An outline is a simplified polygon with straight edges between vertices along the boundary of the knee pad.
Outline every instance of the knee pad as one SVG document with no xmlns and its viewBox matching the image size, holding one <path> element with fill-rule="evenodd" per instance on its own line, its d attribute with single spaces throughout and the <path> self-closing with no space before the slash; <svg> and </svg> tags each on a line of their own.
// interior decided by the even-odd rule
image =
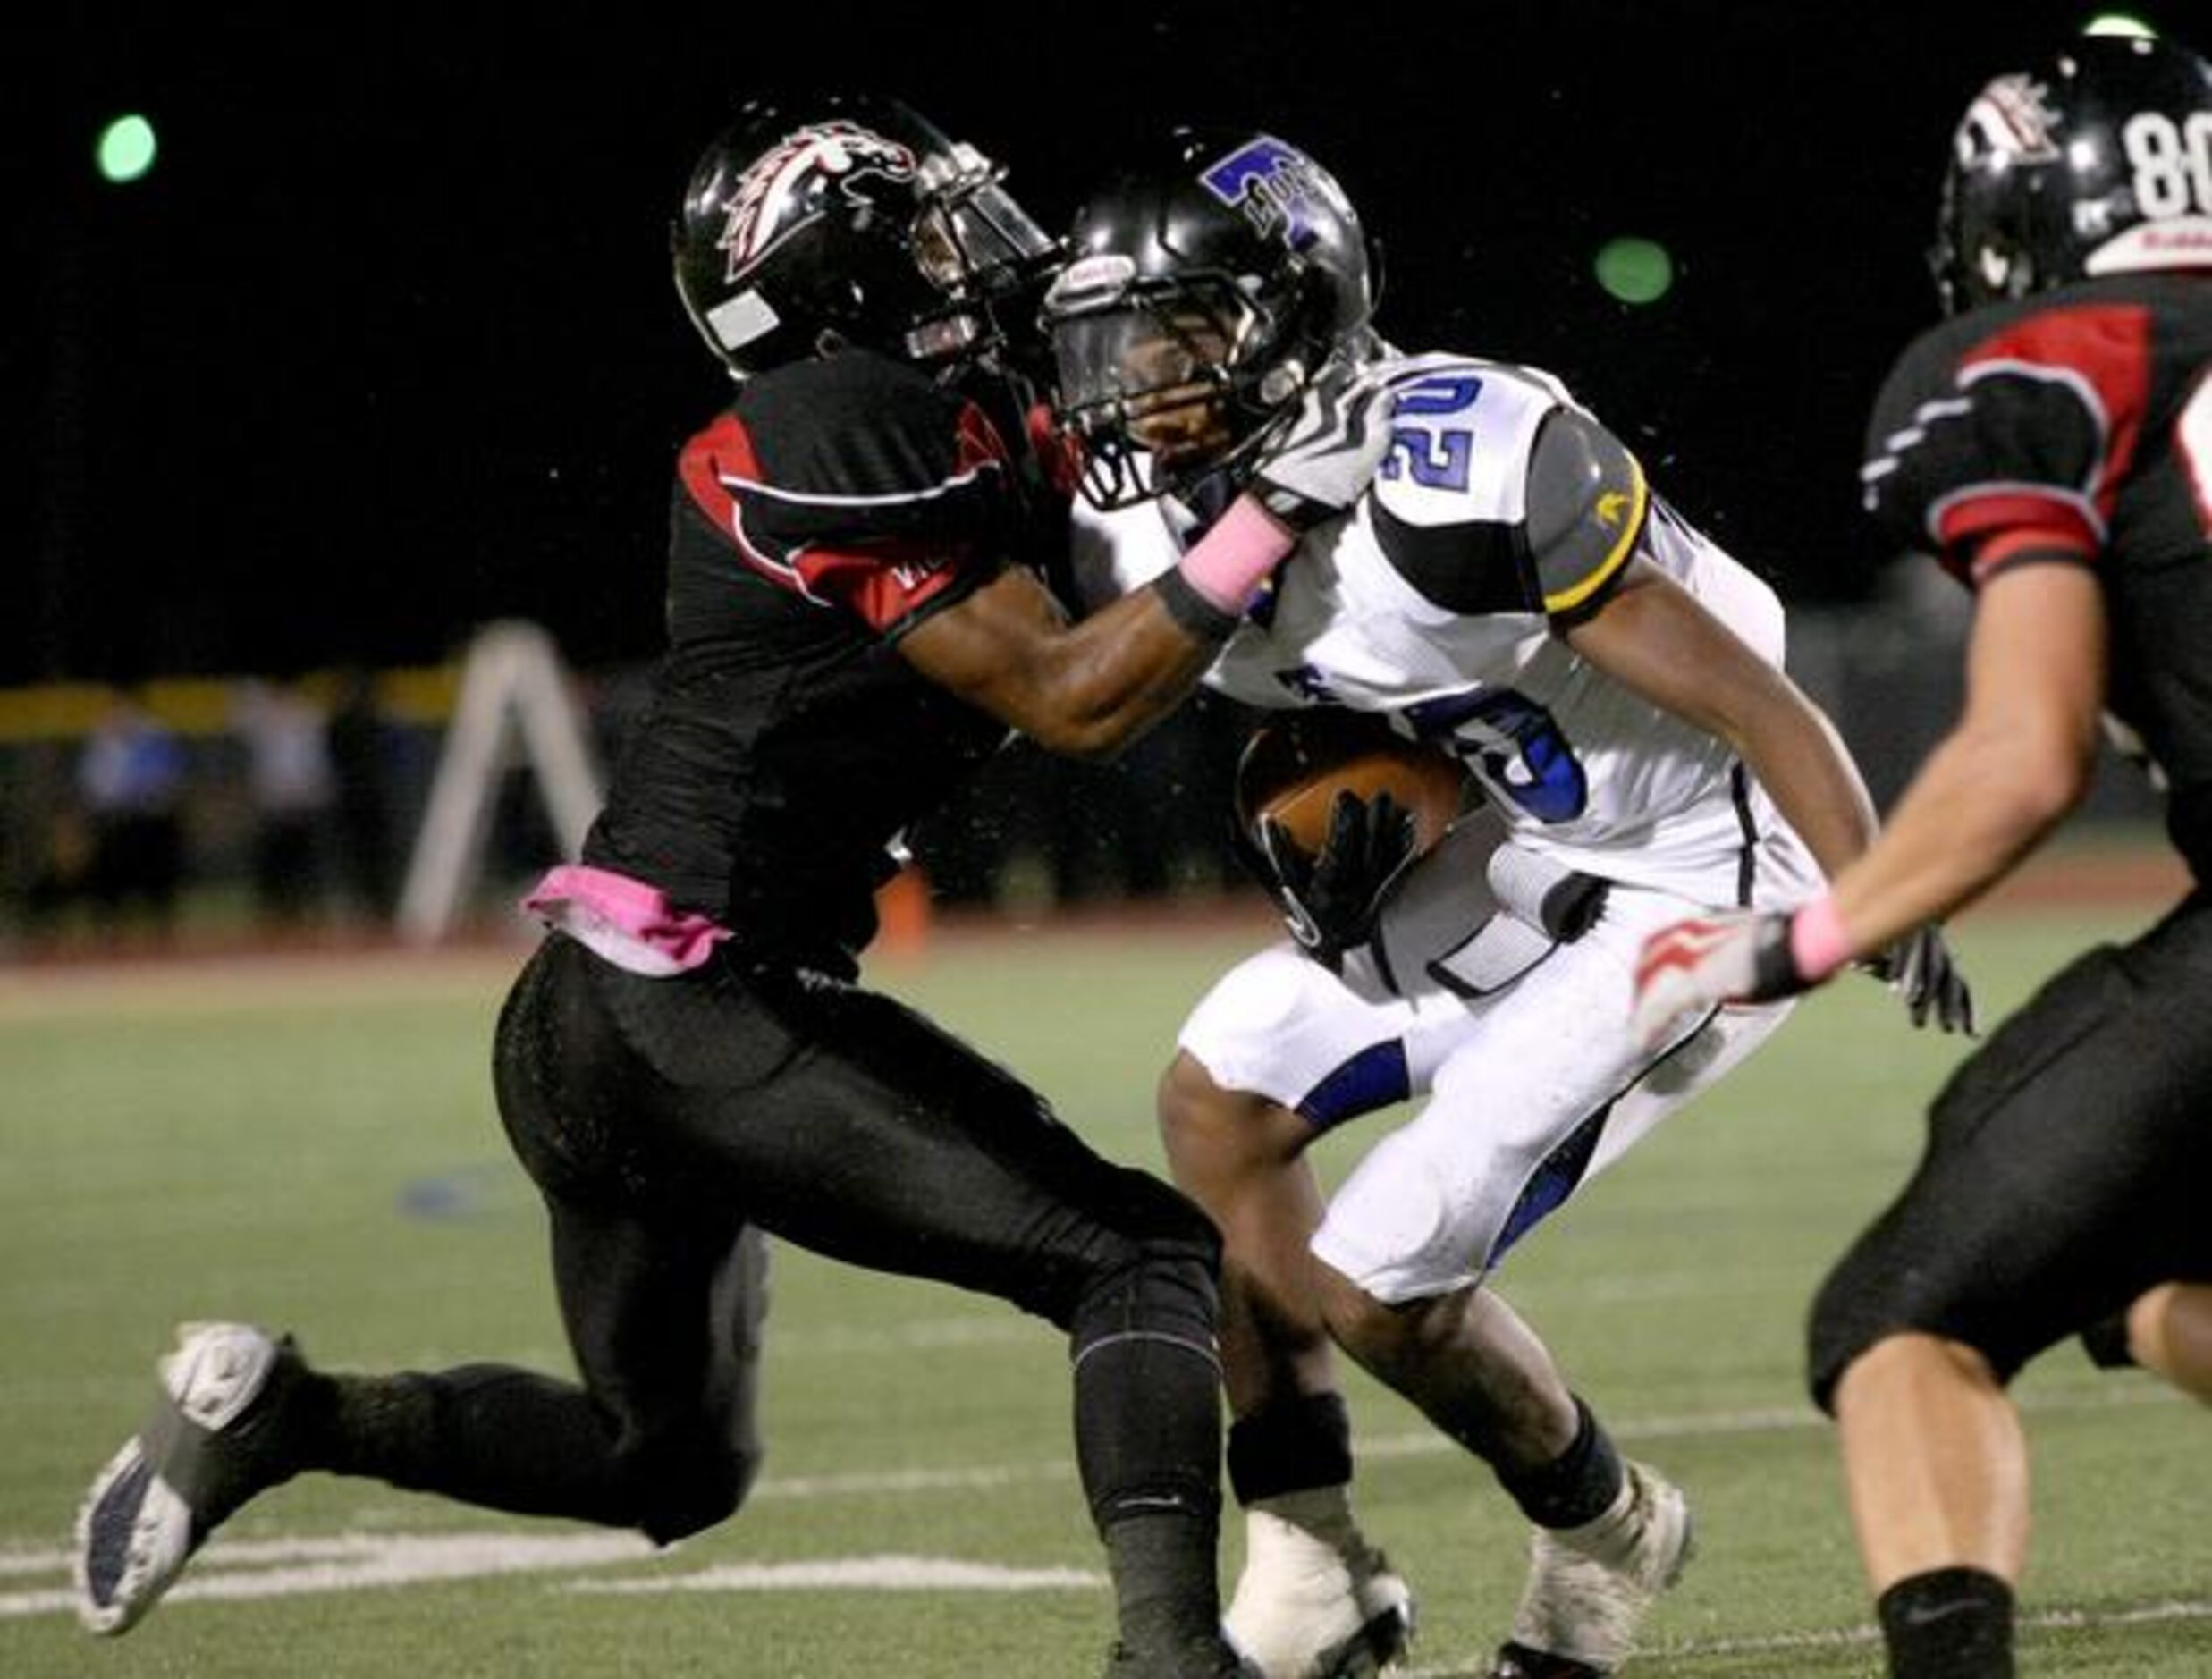
<svg viewBox="0 0 2212 1679">
<path fill-rule="evenodd" d="M 1876 1253 L 1870 1242 L 1862 1242 L 1833 1270 L 1816 1295 L 1809 1316 L 1807 1337 L 1807 1375 L 1810 1396 L 1821 1410 L 1833 1415 L 1835 1389 L 1852 1363 L 1879 1343 L 1897 1334 L 1933 1334 L 1973 1348 L 1988 1361 L 2001 1380 L 2009 1380 L 2018 1360 L 2006 1356 L 1946 1315 L 1938 1296 L 1898 1280 L 1916 1275 L 1915 1269 L 1893 1253 Z"/>
<path fill-rule="evenodd" d="M 1806 1375 L 1810 1395 L 1819 1410 L 1832 1414 L 1835 1388 L 1850 1363 L 1891 1330 L 1899 1328 L 1879 1298 L 1881 1281 L 1877 1269 L 1860 1261 L 1861 1248 L 1855 1248 L 1831 1270 L 1815 1297 L 1808 1317 Z"/>
<path fill-rule="evenodd" d="M 760 1472 L 760 1454 L 732 1449 L 727 1444 L 717 1442 L 622 1454 L 637 1502 L 636 1526 L 657 1545 L 666 1545 L 715 1526 L 737 1512 Z"/>
<path fill-rule="evenodd" d="M 1135 1169 L 1115 1168 L 1103 1194 L 1092 1196 L 1068 1215 L 1061 1229 L 1033 1247 L 1012 1299 L 1071 1332 L 1076 1352 L 1104 1336 L 1142 1330 L 1190 1334 L 1212 1345 L 1217 1313 L 1221 1240 L 1212 1223 L 1195 1203 L 1161 1181 Z"/>
</svg>

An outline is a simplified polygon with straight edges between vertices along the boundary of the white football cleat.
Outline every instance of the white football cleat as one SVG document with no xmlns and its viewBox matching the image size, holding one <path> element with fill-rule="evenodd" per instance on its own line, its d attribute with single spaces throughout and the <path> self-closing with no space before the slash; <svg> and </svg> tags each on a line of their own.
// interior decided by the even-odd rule
<svg viewBox="0 0 2212 1679">
<path fill-rule="evenodd" d="M 1676 1584 L 1693 1551 L 1691 1514 L 1681 1490 L 1644 1465 L 1629 1461 L 1623 1491 L 1604 1515 L 1577 1528 L 1533 1530 L 1529 1575 L 1513 1622 L 1511 1639 L 1499 1651 L 1490 1679 L 1602 1679 L 1617 1672 L 1633 1651 L 1636 1631 L 1659 1593 Z"/>
<path fill-rule="evenodd" d="M 241 1324 L 186 1324 L 179 1329 L 177 1348 L 159 1362 L 163 1393 L 148 1420 L 97 1474 L 76 1519 L 73 1568 L 79 1618 L 90 1632 L 113 1635 L 127 1631 L 152 1607 L 214 1528 L 253 1495 L 290 1478 L 299 1466 L 283 1404 L 306 1369 L 289 1337 L 279 1341 Z"/>
<path fill-rule="evenodd" d="M 1229 1639 L 1266 1679 L 1369 1679 L 1389 1671 L 1407 1648 L 1416 1615 L 1410 1588 L 1382 1555 L 1353 1531 L 1343 1544 L 1333 1544 L 1265 1509 L 1247 1510 L 1247 1558 L 1224 1622 Z"/>
</svg>

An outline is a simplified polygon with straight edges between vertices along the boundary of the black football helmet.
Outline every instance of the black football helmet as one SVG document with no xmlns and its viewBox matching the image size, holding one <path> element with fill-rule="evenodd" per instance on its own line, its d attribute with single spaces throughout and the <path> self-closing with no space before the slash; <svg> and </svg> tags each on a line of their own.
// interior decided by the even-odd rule
<svg viewBox="0 0 2212 1679">
<path fill-rule="evenodd" d="M 2000 75 L 1981 89 L 1959 126 L 1941 196 L 1938 240 L 1929 259 L 1946 314 L 2095 275 L 2139 270 L 2212 266 L 2212 64 L 2175 43 L 2134 36 L 2086 36 L 2071 43 L 2042 72 Z"/>
<path fill-rule="evenodd" d="M 1123 171 L 1078 209 L 1064 267 L 1055 275 L 1042 309 L 1057 369 L 1057 412 L 1082 446 L 1084 494 L 1097 506 L 1122 506 L 1247 461 L 1330 358 L 1365 351 L 1375 297 L 1370 246 L 1355 211 L 1336 180 L 1300 149 L 1268 134 L 1203 132 L 1176 130 L 1159 165 Z"/>
<path fill-rule="evenodd" d="M 992 306 L 1032 288 L 1052 261 L 1054 244 L 1000 185 L 1004 171 L 969 145 L 955 141 L 898 100 L 837 95 L 800 103 L 751 101 L 696 165 L 672 234 L 675 281 L 687 313 L 714 354 L 739 377 L 853 343 L 924 364 L 962 364 L 991 355 L 1002 339 Z"/>
</svg>

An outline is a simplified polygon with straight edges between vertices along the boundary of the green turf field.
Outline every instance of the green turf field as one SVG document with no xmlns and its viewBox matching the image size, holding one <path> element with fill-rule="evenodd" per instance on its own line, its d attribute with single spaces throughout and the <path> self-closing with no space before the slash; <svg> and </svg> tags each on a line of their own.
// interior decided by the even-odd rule
<svg viewBox="0 0 2212 1679">
<path fill-rule="evenodd" d="M 1110 1607 L 1069 1463 L 1063 1355 L 1051 1331 L 991 1302 L 779 1254 L 766 1404 L 770 1464 L 751 1506 L 725 1528 L 657 1557 L 620 1534 L 498 1518 L 367 1483 L 315 1479 L 270 1494 L 228 1525 L 160 1611 L 121 1641 L 82 1635 L 65 1607 L 65 1534 L 81 1484 L 139 1419 L 173 1320 L 238 1315 L 293 1329 L 319 1363 L 375 1369 L 492 1359 L 567 1368 L 542 1264 L 538 1214 L 492 1118 L 485 1063 L 503 963 L 90 975 L 0 970 L 0 1675 L 586 1675 L 1090 1679 L 1110 1632 Z M 1701 1521 L 1702 1555 L 1655 1617 L 1639 1673 L 1653 1675 L 1867 1675 L 1878 1670 L 1827 1434 L 1796 1383 L 1801 1310 L 1823 1267 L 1899 1180 L 1916 1145 L 1921 1105 L 1960 1050 L 1912 1034 L 1878 987 L 1854 980 L 1812 999 L 1775 1046 L 1589 1190 L 1521 1248 L 1502 1280 L 1627 1444 L 1686 1485 Z M 2022 1652 L 2028 1675 L 2212 1675 L 2212 1454 L 2203 1416 L 2142 1377 L 2098 1375 L 2069 1346 L 2024 1379 L 2040 1522 Z M 1176 1022 L 1213 972 L 1251 939 L 1205 923 L 1131 936 L 958 938 L 874 975 L 1029 1076 L 1102 1151 L 1156 1165 L 1148 1092 Z M 1473 1675 L 1500 1633 L 1521 1574 L 1523 1531 L 1482 1471 L 1442 1447 L 1403 1403 L 1361 1381 L 1353 1388 L 1365 1519 L 1423 1594 L 1417 1675 Z M 1956 939 L 1992 1016 L 2095 930 L 2132 932 L 2144 916 L 1969 919 Z M 1357 1136 L 1332 1141 L 1323 1167 L 1337 1172 Z M 1222 1567 L 1233 1578 L 1242 1536 L 1231 1523 Z"/>
</svg>

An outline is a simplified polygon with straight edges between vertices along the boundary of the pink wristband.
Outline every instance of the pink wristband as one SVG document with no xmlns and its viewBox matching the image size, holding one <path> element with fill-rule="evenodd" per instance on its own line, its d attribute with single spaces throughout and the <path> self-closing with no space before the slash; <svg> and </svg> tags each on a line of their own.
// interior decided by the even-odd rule
<svg viewBox="0 0 2212 1679">
<path fill-rule="evenodd" d="M 1852 947 L 1831 894 L 1805 905 L 1795 912 L 1790 924 L 1790 948 L 1792 958 L 1801 977 L 1810 983 L 1825 979 L 1851 958 Z"/>
<path fill-rule="evenodd" d="M 1296 545 L 1296 538 L 1269 517 L 1249 495 L 1240 495 L 1207 533 L 1180 561 L 1178 569 L 1186 581 L 1205 600 L 1225 612 L 1241 616 L 1253 594 Z"/>
</svg>

